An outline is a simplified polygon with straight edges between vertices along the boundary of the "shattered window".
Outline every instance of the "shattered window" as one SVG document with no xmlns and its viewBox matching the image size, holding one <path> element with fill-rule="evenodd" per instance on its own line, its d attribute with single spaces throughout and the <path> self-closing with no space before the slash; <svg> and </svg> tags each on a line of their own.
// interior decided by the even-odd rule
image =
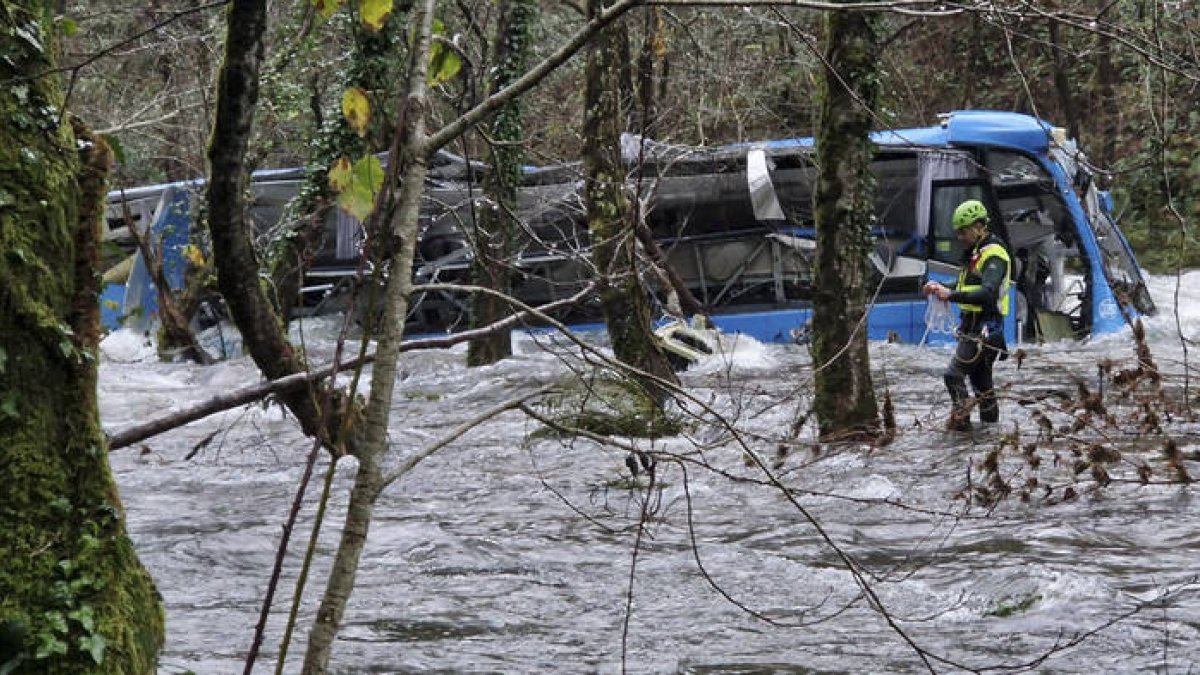
<svg viewBox="0 0 1200 675">
<path fill-rule="evenodd" d="M 1016 184 L 1048 181 L 1052 179 L 1046 172 L 1033 158 L 1013 152 L 992 150 L 986 154 L 986 169 L 993 185 L 999 187 Z"/>
</svg>

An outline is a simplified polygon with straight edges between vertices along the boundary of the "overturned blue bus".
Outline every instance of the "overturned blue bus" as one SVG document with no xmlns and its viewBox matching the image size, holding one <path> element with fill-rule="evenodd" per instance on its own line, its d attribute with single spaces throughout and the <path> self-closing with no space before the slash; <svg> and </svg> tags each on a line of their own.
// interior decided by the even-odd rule
<svg viewBox="0 0 1200 675">
<path fill-rule="evenodd" d="M 868 337 L 916 342 L 949 338 L 928 334 L 922 285 L 930 279 L 953 283 L 961 253 L 950 222 L 954 207 L 968 198 L 986 203 L 995 229 L 1009 244 L 1016 266 L 1006 333 L 1010 341 L 1079 338 L 1116 331 L 1134 317 L 1156 311 L 1133 253 L 1114 220 L 1109 195 L 1099 187 L 1085 157 L 1060 129 L 1026 114 L 962 110 L 943 116 L 935 126 L 875 132 L 874 176 L 877 181 L 873 251 L 868 257 L 872 280 Z M 814 237 L 812 207 L 816 155 L 811 138 L 707 147 L 671 145 L 629 136 L 622 140 L 631 188 L 644 206 L 643 216 L 666 262 L 719 329 L 771 343 L 801 339 L 811 312 Z M 512 264 L 517 273 L 514 295 L 535 306 L 574 295 L 592 278 L 579 166 L 564 165 L 527 169 L 518 207 L 524 237 Z M 467 282 L 472 255 L 469 230 L 483 198 L 480 184 L 487 167 L 443 153 L 434 160 L 424 200 L 415 282 Z M 313 312 L 344 308 L 342 291 L 353 285 L 363 234 L 356 221 L 337 212 L 326 222 L 326 243 L 310 272 L 302 305 Z M 129 213 L 159 236 L 169 230 L 177 247 L 193 195 L 186 183 L 112 194 L 108 225 L 117 238 Z M 287 205 L 301 185 L 301 170 L 278 170 L 254 174 L 252 220 L 263 233 L 287 224 Z M 411 300 L 408 334 L 438 333 L 465 327 L 468 302 L 454 292 L 417 290 Z M 147 281 L 136 274 L 106 290 L 106 323 L 112 325 L 129 315 L 149 316 Z M 600 318 L 595 303 L 584 302 L 557 317 L 573 325 L 594 325 Z M 672 306 L 669 287 L 648 281 L 647 289 L 666 316 Z M 164 244 L 165 260 L 184 257 Z"/>
</svg>

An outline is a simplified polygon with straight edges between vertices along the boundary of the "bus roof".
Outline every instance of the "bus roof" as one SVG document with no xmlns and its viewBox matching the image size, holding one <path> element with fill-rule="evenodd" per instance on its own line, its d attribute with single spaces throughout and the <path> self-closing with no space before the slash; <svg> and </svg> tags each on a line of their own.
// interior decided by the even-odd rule
<svg viewBox="0 0 1200 675">
<path fill-rule="evenodd" d="M 1037 154 L 1048 150 L 1051 136 L 1052 125 L 1029 114 L 999 111 L 968 110 L 944 114 L 940 123 L 932 126 L 872 132 L 871 139 L 877 144 L 890 147 L 955 147 L 984 146 L 1012 148 Z M 807 137 L 766 142 L 760 146 L 767 149 L 784 150 L 791 148 L 811 148 L 814 144 L 813 138 Z"/>
</svg>

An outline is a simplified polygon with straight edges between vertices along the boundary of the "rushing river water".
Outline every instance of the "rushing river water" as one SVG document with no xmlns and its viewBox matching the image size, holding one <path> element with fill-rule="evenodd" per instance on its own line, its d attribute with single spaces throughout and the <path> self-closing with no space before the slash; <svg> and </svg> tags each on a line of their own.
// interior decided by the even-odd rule
<svg viewBox="0 0 1200 675">
<path fill-rule="evenodd" d="M 1109 467 L 1115 482 L 1100 488 L 1087 471 L 1073 478 L 1067 446 L 1041 449 L 1041 468 L 1032 469 L 1009 447 L 999 469 L 1016 486 L 1034 476 L 1053 489 L 1024 502 L 1015 493 L 993 505 L 961 498 L 966 487 L 984 481 L 983 458 L 1016 427 L 1022 445 L 1038 444 L 1038 415 L 1079 377 L 1096 390 L 1098 365 L 1108 359 L 1128 368 L 1135 351 L 1128 332 L 1083 343 L 1030 347 L 1018 371 L 1014 358 L 996 368 L 1004 397 L 1002 426 L 968 437 L 940 432 L 947 412 L 940 374 L 949 351 L 905 345 L 872 345 L 877 387 L 890 391 L 897 418 L 897 440 L 883 448 L 786 443 L 789 428 L 809 403 L 810 358 L 806 348 L 738 341 L 730 353 L 684 374 L 688 412 L 715 411 L 738 432 L 744 447 L 717 423 L 691 424 L 681 436 L 643 445 L 662 454 L 656 490 L 628 489 L 624 449 L 530 435 L 538 426 L 519 412 L 504 412 L 427 459 L 383 494 L 332 663 L 335 673 L 501 672 L 506 673 L 884 673 L 973 670 L 1099 673 L 1192 672 L 1200 661 L 1200 512 L 1193 487 L 1172 481 L 1152 435 L 1143 456 L 1129 450 L 1140 431 L 1130 422 L 1100 429 L 1126 456 Z M 165 599 L 168 635 L 159 673 L 242 673 L 287 512 L 296 492 L 310 445 L 274 404 L 225 412 L 112 454 L 133 540 Z M 406 353 L 390 426 L 396 464 L 484 410 L 568 373 L 572 359 L 534 339 L 521 338 L 515 358 L 488 368 L 466 369 L 463 348 Z M 102 421 L 110 432 L 259 380 L 245 357 L 209 367 L 157 363 L 133 336 L 118 334 L 106 341 L 101 376 Z M 337 540 L 354 462 L 339 464 L 331 504 L 284 672 L 297 672 L 311 619 Z M 322 456 L 305 501 L 255 672 L 272 672 L 327 463 Z M 1177 336 L 1173 278 L 1158 277 L 1152 282 L 1161 313 L 1148 322 L 1150 345 L 1172 392 L 1183 386 L 1184 351 Z M 1200 337 L 1200 272 L 1184 277 L 1179 319 L 1184 336 Z M 1171 428 L 1191 473 L 1200 476 L 1196 427 L 1175 417 Z M 310 354 L 329 358 L 335 326 L 317 323 L 306 333 Z M 791 502 L 749 460 L 752 451 L 795 496 Z M 1133 480 L 1139 455 L 1153 472 L 1148 485 Z M 640 539 L 637 528 L 644 507 L 650 515 Z M 841 556 L 857 561 L 857 579 Z M 1075 499 L 1061 498 L 1074 480 Z"/>
</svg>

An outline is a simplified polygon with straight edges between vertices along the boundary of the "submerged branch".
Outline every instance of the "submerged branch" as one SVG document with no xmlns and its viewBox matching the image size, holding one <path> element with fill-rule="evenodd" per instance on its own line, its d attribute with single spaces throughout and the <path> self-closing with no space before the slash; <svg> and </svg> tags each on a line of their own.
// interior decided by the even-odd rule
<svg viewBox="0 0 1200 675">
<path fill-rule="evenodd" d="M 370 354 L 362 357 L 260 383 L 211 398 L 187 409 L 179 410 L 141 424 L 129 427 L 108 436 L 109 451 L 120 449 L 154 436 L 220 412 L 260 400 L 272 394 L 290 392 L 327 378 L 334 372 L 352 369 L 361 364 L 370 364 L 375 356 Z M 511 326 L 529 317 L 542 316 L 556 309 L 576 303 L 594 289 L 590 284 L 573 296 L 535 308 L 528 307 L 496 323 L 474 330 L 448 335 L 444 337 L 410 340 L 400 344 L 400 351 L 449 347 Z"/>
<path fill-rule="evenodd" d="M 464 422 L 437 441 L 406 460 L 396 469 L 384 477 L 383 482 L 384 489 L 411 471 L 422 461 L 456 440 L 469 431 L 503 412 L 519 408 L 523 410 L 528 409 L 526 404 L 529 400 L 553 391 L 557 385 L 546 385 L 523 395 L 503 402 Z"/>
</svg>

